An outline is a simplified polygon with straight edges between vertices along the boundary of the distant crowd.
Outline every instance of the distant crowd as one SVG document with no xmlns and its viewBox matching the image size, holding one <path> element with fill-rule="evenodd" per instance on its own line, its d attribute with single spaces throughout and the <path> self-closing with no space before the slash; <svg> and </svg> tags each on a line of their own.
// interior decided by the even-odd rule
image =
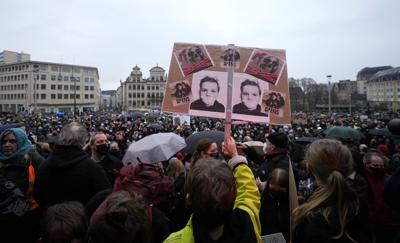
<svg viewBox="0 0 400 243">
<path fill-rule="evenodd" d="M 400 242 L 400 136 L 389 131 L 388 123 L 397 114 L 379 114 L 367 116 L 360 114 L 349 115 L 312 113 L 297 113 L 293 115 L 293 123 L 279 126 L 246 122 L 232 124 L 231 138 L 222 143 L 225 120 L 193 117 L 187 123 L 176 117 L 158 112 L 107 113 L 97 112 L 78 116 L 59 114 L 0 114 L 0 242 L 261 242 L 261 237 L 279 233 L 285 242 Z M 165 160 L 134 164 L 122 163 L 131 146 L 142 139 L 157 133 L 172 133 L 188 140 L 205 133 L 210 134 L 197 140 L 192 151 L 184 149 Z"/>
</svg>

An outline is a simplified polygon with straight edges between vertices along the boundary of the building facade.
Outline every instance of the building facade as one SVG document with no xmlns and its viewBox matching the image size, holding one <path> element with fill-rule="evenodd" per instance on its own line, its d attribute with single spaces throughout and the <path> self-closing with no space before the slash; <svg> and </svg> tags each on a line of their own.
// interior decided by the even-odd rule
<svg viewBox="0 0 400 243">
<path fill-rule="evenodd" d="M 116 91 L 117 90 L 108 90 L 104 91 L 101 91 L 101 98 L 100 109 L 105 110 L 115 110 L 116 107 L 117 109 Z"/>
<path fill-rule="evenodd" d="M 78 112 L 98 109 L 100 102 L 100 95 L 99 76 L 98 69 L 94 67 L 81 66 L 28 60 L 28 61 L 0 64 L 0 112 L 17 112 L 21 111 L 34 112 L 73 112 L 74 108 Z"/>
<path fill-rule="evenodd" d="M 394 67 L 390 66 L 379 66 L 377 67 L 366 67 L 359 71 L 357 75 L 357 93 L 360 94 L 367 95 L 367 89 L 366 82 L 374 75 L 378 72 L 381 71 L 391 69 Z"/>
<path fill-rule="evenodd" d="M 378 106 L 385 107 L 391 110 L 396 111 L 400 108 L 399 104 L 400 98 L 400 66 L 395 68 L 387 69 L 376 73 L 371 77 L 370 77 L 366 83 L 367 91 L 367 99 L 372 106 Z"/>
<path fill-rule="evenodd" d="M 126 79 L 125 82 L 120 82 L 120 86 L 117 90 L 117 98 L 118 108 L 126 111 L 142 109 L 160 109 L 164 95 L 166 80 L 165 70 L 161 67 L 157 66 L 150 69 L 150 78 L 143 78 L 143 74 L 138 66 L 135 66 L 132 70 L 130 74 Z"/>
<path fill-rule="evenodd" d="M 1 64 L 14 63 L 19 62 L 30 61 L 30 54 L 13 52 L 14 51 L 8 51 L 4 50 L 6 51 L 0 52 L 0 66 Z"/>
</svg>

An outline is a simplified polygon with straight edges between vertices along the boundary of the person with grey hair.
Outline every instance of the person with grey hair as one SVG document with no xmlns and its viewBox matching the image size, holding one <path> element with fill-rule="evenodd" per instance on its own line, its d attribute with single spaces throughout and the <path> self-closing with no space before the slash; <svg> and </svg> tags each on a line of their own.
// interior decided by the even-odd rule
<svg viewBox="0 0 400 243">
<path fill-rule="evenodd" d="M 86 131 L 84 127 L 78 123 L 74 122 L 63 127 L 53 152 L 41 166 L 37 174 L 37 179 L 35 183 L 34 194 L 40 206 L 44 209 L 55 204 L 67 201 L 77 201 L 85 204 L 94 195 L 98 192 L 112 187 L 102 167 L 94 162 L 90 157 L 82 148 L 86 141 L 87 137 Z"/>
<path fill-rule="evenodd" d="M 119 170 L 124 166 L 121 160 L 110 154 L 107 136 L 102 132 L 97 132 L 90 138 L 91 155 L 91 159 L 100 165 L 104 169 L 111 184 L 114 184 L 115 179 L 118 175 Z"/>
</svg>

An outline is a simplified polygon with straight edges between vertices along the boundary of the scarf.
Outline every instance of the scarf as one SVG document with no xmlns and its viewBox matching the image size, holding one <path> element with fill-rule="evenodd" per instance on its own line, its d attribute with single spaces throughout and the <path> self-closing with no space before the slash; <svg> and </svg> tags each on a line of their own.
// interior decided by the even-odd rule
<svg viewBox="0 0 400 243">
<path fill-rule="evenodd" d="M 0 161 L 3 161 L 10 160 L 22 157 L 30 151 L 32 147 L 32 145 L 26 134 L 22 129 L 16 128 L 9 128 L 4 131 L 0 136 L 0 142 L 1 142 L 6 134 L 10 134 L 10 131 L 16 138 L 17 149 L 15 153 L 9 156 L 5 156 L 0 148 Z"/>
</svg>

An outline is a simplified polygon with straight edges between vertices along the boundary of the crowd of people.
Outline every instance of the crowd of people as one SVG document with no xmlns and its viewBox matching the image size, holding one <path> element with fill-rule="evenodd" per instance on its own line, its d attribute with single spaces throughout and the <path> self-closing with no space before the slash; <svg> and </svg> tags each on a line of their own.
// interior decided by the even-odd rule
<svg viewBox="0 0 400 243">
<path fill-rule="evenodd" d="M 225 130 L 224 120 L 195 117 L 191 117 L 190 122 L 182 122 L 172 116 L 158 112 L 150 113 L 116 113 L 96 112 L 78 116 L 49 114 L 32 115 L 24 114 L 0 114 L 0 220 L 1 242 L 261 242 L 261 236 L 281 233 L 285 242 L 400 242 L 400 140 L 386 129 L 389 118 L 359 115 L 347 116 L 312 113 L 295 115 L 291 125 L 280 126 L 250 123 L 234 123 L 231 130 L 232 138 L 220 143 L 211 137 L 199 140 L 193 152 L 180 151 L 164 161 L 124 165 L 122 161 L 130 146 L 145 137 L 159 132 L 172 132 L 186 139 L 204 131 L 220 132 Z M 360 137 L 340 133 L 341 128 L 353 129 Z M 332 133 L 326 132 L 334 128 L 340 129 Z M 298 193 L 289 194 L 294 187 Z M 290 175 L 293 171 L 294 176 L 292 185 Z M 289 205 L 293 203 L 299 205 L 293 208 Z"/>
</svg>

